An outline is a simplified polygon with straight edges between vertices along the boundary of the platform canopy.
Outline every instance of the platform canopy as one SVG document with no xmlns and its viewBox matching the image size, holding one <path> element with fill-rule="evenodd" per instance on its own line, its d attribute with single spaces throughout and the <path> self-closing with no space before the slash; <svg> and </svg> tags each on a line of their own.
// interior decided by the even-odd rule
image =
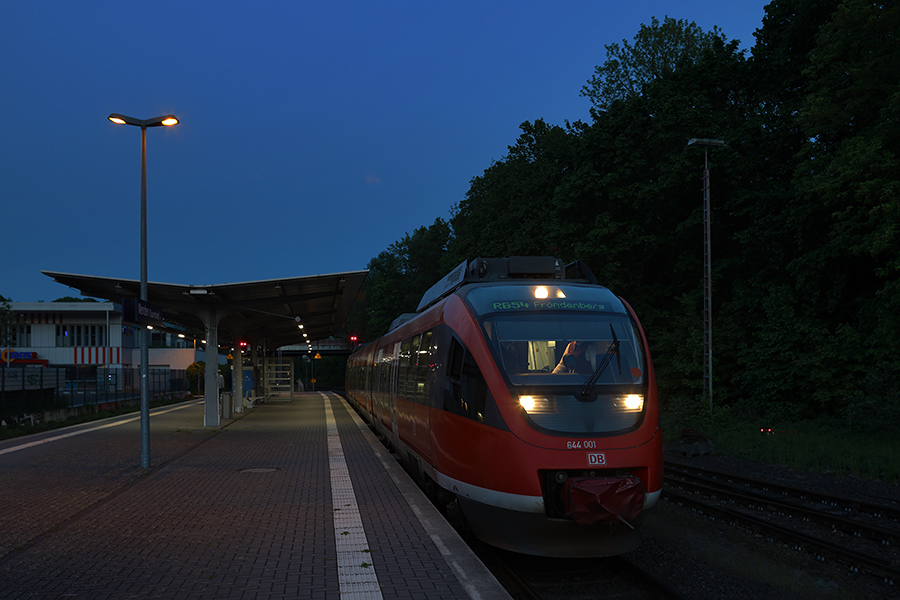
<svg viewBox="0 0 900 600">
<path fill-rule="evenodd" d="M 344 324 L 368 271 L 354 271 L 341 273 L 235 283 L 190 285 L 148 282 L 148 302 L 162 308 L 164 321 L 190 328 L 204 329 L 200 314 L 213 307 L 219 319 L 218 329 L 236 343 L 242 338 L 273 350 L 285 345 L 303 343 L 306 339 L 302 334 L 306 332 L 310 342 L 326 339 L 338 333 Z M 119 303 L 140 297 L 140 282 L 135 280 L 41 271 L 58 282 L 78 290 L 84 295 Z"/>
</svg>

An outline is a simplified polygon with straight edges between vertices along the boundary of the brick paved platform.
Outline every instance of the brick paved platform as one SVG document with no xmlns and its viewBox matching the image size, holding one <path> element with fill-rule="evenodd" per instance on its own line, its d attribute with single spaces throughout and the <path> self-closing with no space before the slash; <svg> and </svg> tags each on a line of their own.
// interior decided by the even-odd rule
<svg viewBox="0 0 900 600">
<path fill-rule="evenodd" d="M 506 594 L 339 396 L 308 391 L 291 402 L 268 402 L 214 428 L 203 428 L 203 403 L 191 402 L 153 411 L 151 418 L 151 470 L 141 470 L 139 421 L 136 415 L 0 442 L 0 598 L 86 599 L 139 598 L 219 599 L 370 598 L 509 598 Z"/>
</svg>

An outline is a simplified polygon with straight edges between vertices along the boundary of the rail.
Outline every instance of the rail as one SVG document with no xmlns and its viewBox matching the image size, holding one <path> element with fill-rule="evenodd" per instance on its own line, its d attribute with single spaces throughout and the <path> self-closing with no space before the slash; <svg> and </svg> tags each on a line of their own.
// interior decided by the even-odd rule
<svg viewBox="0 0 900 600">
<path fill-rule="evenodd" d="M 777 483 L 667 462 L 663 498 L 717 518 L 724 518 L 792 546 L 812 553 L 820 560 L 830 559 L 846 565 L 851 572 L 868 573 L 891 587 L 900 579 L 897 543 L 900 537 L 895 507 L 799 489 Z"/>
</svg>

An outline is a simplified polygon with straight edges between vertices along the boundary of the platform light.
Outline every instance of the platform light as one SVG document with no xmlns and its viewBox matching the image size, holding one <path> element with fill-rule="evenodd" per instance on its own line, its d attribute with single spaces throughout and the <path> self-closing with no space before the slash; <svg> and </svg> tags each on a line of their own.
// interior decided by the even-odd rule
<svg viewBox="0 0 900 600">
<path fill-rule="evenodd" d="M 704 167 L 702 179 L 704 226 L 704 244 L 703 248 L 704 260 L 704 301 L 703 306 L 704 328 L 704 370 L 703 374 L 704 394 L 708 396 L 710 412 L 713 407 L 713 382 L 712 369 L 713 365 L 712 342 L 712 283 L 711 260 L 711 215 L 710 192 L 710 172 L 708 166 L 708 150 L 724 146 L 725 142 L 719 139 L 701 138 L 691 138 L 686 145 L 690 146 L 704 149 Z"/>
<path fill-rule="evenodd" d="M 146 128 L 161 126 L 171 126 L 178 123 L 178 119 L 174 115 L 169 114 L 149 119 L 139 119 L 117 113 L 111 113 L 107 119 L 116 124 L 125 124 L 139 127 L 141 131 L 141 187 L 140 210 L 140 300 L 148 302 L 147 249 L 147 214 L 146 185 Z M 150 469 L 149 416 L 149 337 L 145 332 L 140 337 L 140 397 L 141 468 Z"/>
</svg>

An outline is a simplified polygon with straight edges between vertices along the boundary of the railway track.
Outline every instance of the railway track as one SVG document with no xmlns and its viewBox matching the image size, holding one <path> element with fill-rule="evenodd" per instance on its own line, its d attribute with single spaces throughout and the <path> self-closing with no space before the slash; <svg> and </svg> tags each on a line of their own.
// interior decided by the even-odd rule
<svg viewBox="0 0 900 600">
<path fill-rule="evenodd" d="M 668 461 L 665 466 L 664 498 L 715 518 L 723 518 L 753 530 L 769 538 L 781 541 L 796 549 L 811 552 L 819 561 L 834 561 L 844 565 L 851 572 L 864 573 L 875 578 L 883 585 L 895 588 L 900 582 L 900 509 L 889 502 L 873 502 L 815 492 L 775 483 Z"/>
</svg>

